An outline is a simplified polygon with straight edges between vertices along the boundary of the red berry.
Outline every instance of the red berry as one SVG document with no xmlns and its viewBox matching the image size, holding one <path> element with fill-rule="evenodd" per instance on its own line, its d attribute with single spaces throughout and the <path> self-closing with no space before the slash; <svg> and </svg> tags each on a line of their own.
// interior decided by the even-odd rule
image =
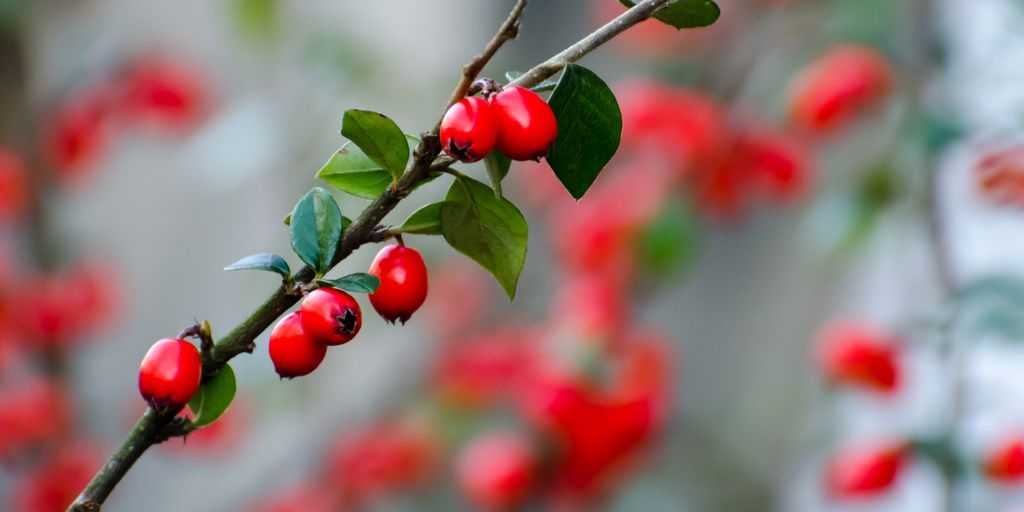
<svg viewBox="0 0 1024 512">
<path fill-rule="evenodd" d="M 535 469 L 534 455 L 528 443 L 518 435 L 504 432 L 493 432 L 475 440 L 463 450 L 457 462 L 457 476 L 460 487 L 472 502 L 481 509 L 495 511 L 510 510 L 519 505 L 526 496 L 534 477 Z"/>
<path fill-rule="evenodd" d="M 556 138 L 558 129 L 556 118 L 549 105 L 537 93 L 522 87 L 514 86 L 506 89 L 494 96 L 491 100 L 498 123 L 497 147 L 504 154 L 514 160 L 535 160 L 545 156 L 549 148 Z"/>
<path fill-rule="evenodd" d="M 277 323 L 271 333 L 268 348 L 269 354 L 276 371 L 282 379 L 291 378 L 307 375 L 318 367 L 326 355 L 327 347 L 323 342 L 308 335 L 303 330 L 301 312 L 296 311 L 286 316 Z"/>
<path fill-rule="evenodd" d="M 185 62 L 162 57 L 147 57 L 131 64 L 122 80 L 119 100 L 117 105 L 121 116 L 145 127 L 173 130 L 191 126 L 200 118 L 208 103 L 208 92 L 201 72 Z"/>
<path fill-rule="evenodd" d="M 361 310 L 355 299 L 347 293 L 338 289 L 322 288 L 313 291 L 306 296 L 301 304 L 302 320 L 302 330 L 311 338 L 321 343 L 332 346 L 344 344 L 354 338 L 361 328 Z"/>
<path fill-rule="evenodd" d="M 496 115 L 490 103 L 479 97 L 468 97 L 462 99 L 447 111 L 441 122 L 440 129 L 440 139 L 444 149 L 450 156 L 464 162 L 473 162 L 481 160 L 492 151 L 498 136 L 498 127 Z"/>
<path fill-rule="evenodd" d="M 907 451 L 904 444 L 869 446 L 853 446 L 847 447 L 834 454 L 828 464 L 826 475 L 828 492 L 835 498 L 844 499 L 868 498 L 891 489 L 905 462 Z"/>
<path fill-rule="evenodd" d="M 892 71 L 884 58 L 870 48 L 850 45 L 837 47 L 811 64 L 797 76 L 791 87 L 790 104 L 791 117 L 800 124 L 815 131 L 824 132 L 834 129 L 845 123 L 883 96 L 889 89 Z"/>
<path fill-rule="evenodd" d="M 1024 439 L 1008 439 L 989 453 L 983 461 L 983 471 L 988 478 L 1005 483 L 1020 482 L 1024 476 Z"/>
<path fill-rule="evenodd" d="M 379 278 L 380 286 L 377 291 L 369 295 L 370 302 L 378 313 L 387 321 L 393 323 L 397 318 L 404 324 L 425 300 L 428 288 L 426 266 L 420 254 L 414 249 L 401 245 L 390 245 L 383 248 L 374 259 L 369 269 L 369 273 Z"/>
<path fill-rule="evenodd" d="M 898 388 L 900 373 L 896 343 L 883 334 L 875 332 L 859 324 L 851 322 L 838 322 L 827 327 L 820 336 L 819 359 L 822 370 L 828 378 L 837 383 L 858 386 L 890 394 Z"/>
<path fill-rule="evenodd" d="M 155 409 L 162 411 L 176 411 L 185 406 L 199 388 L 201 376 L 201 360 L 199 352 L 193 344 L 181 339 L 161 339 L 153 345 L 142 360 L 139 377 L 139 387 L 142 397 Z"/>
</svg>

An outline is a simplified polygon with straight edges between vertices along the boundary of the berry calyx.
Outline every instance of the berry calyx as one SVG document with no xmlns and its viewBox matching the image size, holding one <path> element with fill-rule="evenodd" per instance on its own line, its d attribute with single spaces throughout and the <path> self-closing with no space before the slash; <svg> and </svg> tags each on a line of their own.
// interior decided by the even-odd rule
<svg viewBox="0 0 1024 512">
<path fill-rule="evenodd" d="M 332 346 L 344 344 L 354 338 L 361 328 L 361 311 L 359 305 L 353 297 L 344 291 L 328 288 L 321 288 L 311 292 L 304 298 L 301 306 L 302 318 L 302 328 L 309 337 L 324 344 Z"/>
<path fill-rule="evenodd" d="M 504 154 L 514 160 L 538 160 L 547 154 L 549 148 L 556 138 L 558 130 L 557 121 L 551 108 L 539 95 L 528 89 L 517 86 L 512 86 L 495 95 L 491 98 L 498 124 L 497 148 Z"/>
<path fill-rule="evenodd" d="M 441 122 L 439 135 L 444 151 L 449 155 L 463 162 L 473 162 L 481 160 L 491 152 L 496 142 L 498 135 L 498 124 L 493 108 L 489 102 L 479 97 L 467 97 L 460 100 L 447 111 Z"/>
<path fill-rule="evenodd" d="M 377 291 L 369 295 L 370 302 L 381 317 L 391 323 L 398 319 L 404 324 L 426 299 L 428 287 L 426 266 L 420 254 L 414 249 L 401 245 L 390 245 L 382 248 L 373 261 L 368 272 L 380 279 L 380 286 Z"/>
<path fill-rule="evenodd" d="M 199 388 L 201 377 L 201 359 L 198 349 L 191 343 L 182 339 L 168 339 L 160 339 L 148 350 L 141 363 L 138 383 L 141 396 L 156 410 L 162 412 L 175 412 L 185 406 Z"/>
<path fill-rule="evenodd" d="M 511 510 L 522 502 L 533 482 L 536 465 L 531 448 L 525 440 L 511 433 L 497 432 L 487 434 L 468 445 L 460 455 L 457 464 L 457 476 L 460 487 L 470 500 L 481 509 L 494 511 Z"/>
<path fill-rule="evenodd" d="M 301 312 L 297 311 L 285 316 L 277 323 L 271 333 L 268 348 L 269 355 L 280 378 L 287 379 L 308 375 L 318 367 L 326 355 L 327 347 L 323 342 L 308 335 L 303 330 Z"/>
</svg>

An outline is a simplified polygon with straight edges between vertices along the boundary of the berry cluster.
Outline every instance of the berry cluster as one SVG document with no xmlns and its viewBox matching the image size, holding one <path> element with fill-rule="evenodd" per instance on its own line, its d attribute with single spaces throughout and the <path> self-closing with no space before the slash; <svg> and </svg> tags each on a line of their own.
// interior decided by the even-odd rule
<svg viewBox="0 0 1024 512">
<path fill-rule="evenodd" d="M 268 346 L 269 355 L 279 376 L 288 379 L 308 375 L 318 367 L 326 356 L 327 347 L 345 344 L 357 335 L 362 325 L 361 309 L 355 298 L 341 289 L 319 288 L 309 292 L 302 301 L 300 309 L 285 316 L 272 329 Z M 194 344 L 182 339 L 163 339 L 154 344 L 143 358 L 139 376 L 139 389 L 142 396 L 155 410 L 163 412 L 179 412 L 198 390 L 201 380 L 201 356 Z M 378 278 L 380 285 L 368 298 L 380 316 L 392 324 L 397 319 L 404 323 L 425 302 L 427 291 L 427 269 L 421 255 L 414 249 L 401 245 L 388 245 L 379 252 L 369 268 L 369 273 Z"/>
<path fill-rule="evenodd" d="M 463 98 L 447 111 L 440 124 L 440 138 L 445 152 L 457 160 L 468 163 L 482 160 L 495 148 L 512 160 L 538 160 L 546 155 L 557 134 L 558 128 L 555 116 L 551 108 L 537 93 L 519 86 L 511 86 L 486 98 L 474 96 Z"/>
</svg>

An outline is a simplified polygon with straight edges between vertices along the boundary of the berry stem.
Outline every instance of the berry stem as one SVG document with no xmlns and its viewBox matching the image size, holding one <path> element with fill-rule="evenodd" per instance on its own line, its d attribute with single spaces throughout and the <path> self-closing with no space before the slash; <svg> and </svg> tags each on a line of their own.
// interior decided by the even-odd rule
<svg viewBox="0 0 1024 512">
<path fill-rule="evenodd" d="M 422 135 L 409 166 L 396 182 L 368 205 L 346 230 L 339 245 L 337 261 L 342 261 L 363 244 L 374 241 L 379 232 L 379 225 L 383 218 L 422 181 L 433 172 L 445 172 L 455 160 L 442 155 L 438 134 L 440 119 L 433 129 Z M 125 439 L 69 508 L 67 512 L 98 512 L 113 489 L 145 450 L 169 437 L 185 433 L 185 429 L 173 428 L 174 416 L 161 415 L 149 410 L 138 421 Z M 250 315 L 216 343 L 202 358 L 202 375 L 213 376 L 232 358 L 243 353 L 251 353 L 255 348 L 254 340 L 302 297 L 290 291 L 314 281 L 315 271 L 306 266 L 291 277 L 295 287 L 281 286 Z M 528 87 L 538 84 L 559 71 L 566 65 L 576 61 L 630 27 L 647 19 L 671 0 L 644 0 L 626 12 L 520 77 L 512 84 Z M 473 58 L 463 69 L 462 76 L 445 107 L 444 112 L 462 98 L 479 73 L 506 41 L 516 37 L 526 0 L 518 0 L 507 18 L 481 54 Z"/>
</svg>

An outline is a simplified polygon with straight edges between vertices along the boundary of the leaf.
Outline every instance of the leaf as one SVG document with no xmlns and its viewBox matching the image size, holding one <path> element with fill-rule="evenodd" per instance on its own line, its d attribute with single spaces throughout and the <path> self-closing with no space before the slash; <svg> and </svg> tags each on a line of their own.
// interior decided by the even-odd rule
<svg viewBox="0 0 1024 512">
<path fill-rule="evenodd" d="M 288 263 L 281 256 L 270 253 L 259 253 L 241 259 L 223 268 L 228 271 L 239 270 L 260 270 L 274 272 L 282 276 L 286 281 L 290 279 L 291 272 Z"/>
<path fill-rule="evenodd" d="M 362 150 L 369 159 L 376 163 L 395 179 L 402 175 L 410 156 L 410 152 L 405 135 L 393 121 L 384 115 L 375 112 L 351 109 L 344 113 L 341 133 Z"/>
<path fill-rule="evenodd" d="M 500 197 L 503 195 L 501 185 L 502 181 L 509 171 L 511 164 L 511 160 L 499 151 L 495 149 L 484 158 L 484 163 L 493 188 L 496 194 Z"/>
<path fill-rule="evenodd" d="M 714 23 L 720 17 L 720 7 L 712 0 L 677 0 L 654 12 L 652 17 L 677 29 L 706 27 Z M 634 0 L 619 0 L 622 5 L 632 8 L 638 3 Z"/>
<path fill-rule="evenodd" d="M 653 279 L 662 279 L 675 271 L 686 269 L 692 264 L 697 252 L 700 235 L 700 225 L 693 211 L 681 200 L 675 200 L 667 203 L 659 214 L 640 230 L 637 239 L 637 261 L 643 272 Z"/>
<path fill-rule="evenodd" d="M 379 288 L 380 282 L 377 277 L 367 273 L 355 273 L 336 279 L 322 279 L 317 282 L 337 289 L 349 292 L 358 293 L 373 293 Z"/>
<path fill-rule="evenodd" d="M 444 238 L 453 248 L 476 261 L 496 277 L 510 299 L 514 298 L 518 280 L 525 262 L 527 248 L 528 226 L 521 212 L 507 199 L 497 197 L 487 185 L 462 175 L 454 181 L 441 208 L 441 221 Z"/>
<path fill-rule="evenodd" d="M 391 183 L 393 178 L 382 166 L 371 159 L 360 148 L 350 141 L 346 143 L 336 152 L 331 157 L 318 172 L 316 176 L 331 185 L 347 193 L 366 199 L 374 199 L 382 193 Z M 416 138 L 405 134 L 407 143 L 411 152 L 420 141 Z M 433 173 L 425 181 L 433 180 L 441 173 Z"/>
<path fill-rule="evenodd" d="M 333 265 L 337 247 L 341 237 L 343 219 L 339 208 L 332 195 L 322 188 L 316 187 L 306 194 L 297 204 L 292 214 L 291 227 L 291 245 L 298 256 L 319 274 L 326 272 Z"/>
<path fill-rule="evenodd" d="M 593 72 L 579 65 L 570 64 L 566 68 L 549 101 L 558 121 L 558 135 L 547 157 L 549 164 L 561 182 L 574 198 L 580 199 L 585 193 L 618 149 L 622 130 L 622 117 L 617 101 L 608 86 Z"/>
<path fill-rule="evenodd" d="M 557 84 L 557 82 L 552 80 L 546 80 L 530 88 L 529 89 L 535 92 L 547 92 L 553 90 Z M 518 71 L 507 71 L 505 74 L 507 81 L 512 82 L 516 80 L 524 74 Z"/>
<path fill-rule="evenodd" d="M 402 233 L 426 235 L 443 235 L 441 225 L 441 212 L 443 205 L 443 201 L 425 205 L 416 211 L 407 218 L 400 228 Z"/>
<path fill-rule="evenodd" d="M 269 38 L 277 32 L 280 9 L 280 0 L 235 0 L 235 17 L 240 30 L 243 34 L 257 40 Z"/>
<path fill-rule="evenodd" d="M 1024 280 L 1010 276 L 989 276 L 970 283 L 957 296 L 961 311 L 961 318 L 970 337 L 979 337 L 985 335 L 994 335 L 1005 340 L 1016 341 L 1024 341 Z"/>
<path fill-rule="evenodd" d="M 210 424 L 217 420 L 227 409 L 231 403 L 236 393 L 236 378 L 231 366 L 225 364 L 217 373 L 213 379 L 202 384 L 199 389 L 189 402 L 189 407 L 195 416 L 191 423 L 195 427 L 202 427 Z"/>
</svg>

